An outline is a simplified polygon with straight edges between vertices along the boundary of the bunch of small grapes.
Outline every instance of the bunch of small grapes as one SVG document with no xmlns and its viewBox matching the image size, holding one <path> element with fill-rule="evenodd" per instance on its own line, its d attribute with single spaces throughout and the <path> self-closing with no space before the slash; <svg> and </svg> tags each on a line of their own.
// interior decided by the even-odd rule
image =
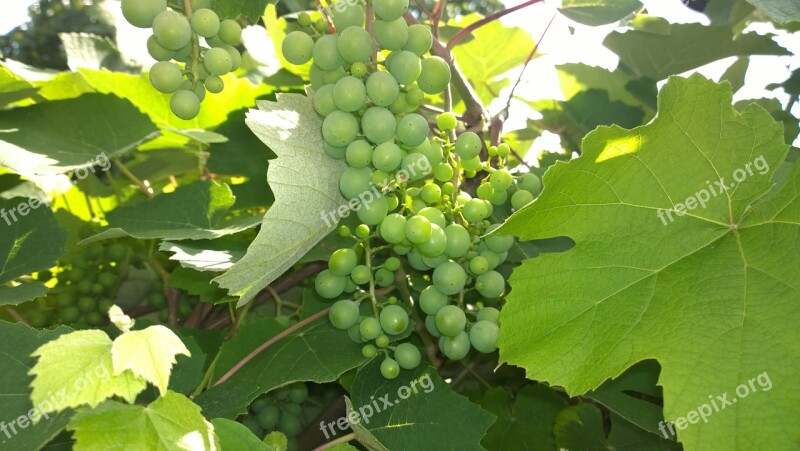
<svg viewBox="0 0 800 451">
<path fill-rule="evenodd" d="M 242 421 L 256 436 L 262 437 L 273 431 L 280 431 L 291 440 L 297 436 L 322 410 L 316 405 L 309 404 L 309 391 L 307 385 L 302 382 L 297 382 L 261 396 L 254 401 L 250 406 L 248 414 Z"/>
<path fill-rule="evenodd" d="M 235 46 L 240 44 L 242 32 L 241 26 L 235 21 L 230 19 L 221 20 L 211 8 L 211 0 L 191 0 L 192 10 L 191 15 L 167 9 L 167 0 L 122 0 L 122 11 L 125 18 L 133 25 L 140 28 L 153 28 L 153 35 L 146 41 L 149 54 L 158 61 L 150 70 L 149 77 L 154 88 L 163 93 L 172 95 L 170 103 L 171 109 L 176 116 L 185 120 L 191 120 L 199 114 L 201 102 L 205 99 L 206 91 L 215 94 L 222 92 L 225 86 L 221 76 L 238 69 L 243 58 Z M 199 40 L 202 36 L 209 47 L 202 47 Z M 183 68 L 172 60 L 185 64 Z"/>
<path fill-rule="evenodd" d="M 487 353 L 495 351 L 499 327 L 496 308 L 478 310 L 465 301 L 465 293 L 474 291 L 487 301 L 503 297 L 506 279 L 496 270 L 506 260 L 514 238 L 490 235 L 501 224 L 492 218 L 495 208 L 510 203 L 513 209 L 523 208 L 537 195 L 541 185 L 534 174 L 512 175 L 505 167 L 511 148 L 505 144 L 488 148 L 478 134 L 468 131 L 450 141 L 459 124 L 456 117 L 448 112 L 430 120 L 418 112 L 427 95 L 439 95 L 447 89 L 451 78 L 450 66 L 441 58 L 427 55 L 434 39 L 428 26 L 407 24 L 403 17 L 408 7 L 408 0 L 374 0 L 374 37 L 381 49 L 373 49 L 373 37 L 363 27 L 366 15 L 361 5 L 331 8 L 335 35 L 301 15 L 298 22 L 307 30 L 289 33 L 283 44 L 284 55 L 293 65 L 313 61 L 310 71 L 314 109 L 324 118 L 321 132 L 325 151 L 332 158 L 346 160 L 348 167 L 338 183 L 343 196 L 357 205 L 358 226 L 353 235 L 344 225 L 339 232 L 356 240 L 355 247 L 337 250 L 331 257 L 328 268 L 316 277 L 315 288 L 323 298 L 336 299 L 346 293 L 354 299 L 338 300 L 331 308 L 330 319 L 335 327 L 346 330 L 357 344 L 375 340 L 361 349 L 367 358 L 383 352 L 381 371 L 385 378 L 397 377 L 401 368 L 414 369 L 421 361 L 420 351 L 410 342 L 390 347 L 391 337 L 400 338 L 410 326 L 408 311 L 395 302 L 379 302 L 374 287 L 387 287 L 395 283 L 395 273 L 405 264 L 420 272 L 432 283 L 419 294 L 418 306 L 426 315 L 426 329 L 438 339 L 442 354 L 453 360 L 463 359 L 471 348 Z M 473 195 L 463 190 L 464 181 L 481 173 L 488 173 Z M 372 305 L 361 315 L 364 299 Z M 377 62 L 375 55 L 387 55 Z"/>
</svg>

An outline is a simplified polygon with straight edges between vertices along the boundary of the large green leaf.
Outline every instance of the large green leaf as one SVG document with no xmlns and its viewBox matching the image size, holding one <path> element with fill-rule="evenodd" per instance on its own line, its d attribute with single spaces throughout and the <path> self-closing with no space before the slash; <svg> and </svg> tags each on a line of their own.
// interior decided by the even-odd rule
<svg viewBox="0 0 800 451">
<path fill-rule="evenodd" d="M 693 424 L 677 435 L 688 449 L 789 449 L 796 445 L 796 431 L 786 426 L 800 422 L 800 396 L 796 375 L 800 369 L 800 346 L 796 326 L 800 318 L 800 256 L 791 244 L 800 240 L 800 166 L 773 192 L 772 174 L 783 162 L 789 149 L 783 142 L 782 129 L 763 108 L 754 105 L 738 114 L 732 107 L 730 87 L 696 75 L 687 79 L 672 77 L 659 96 L 659 112 L 652 124 L 630 131 L 615 127 L 597 129 L 584 140 L 582 157 L 550 168 L 544 179 L 545 188 L 538 200 L 510 218 L 502 230 L 527 240 L 566 236 L 577 242 L 574 248 L 562 254 L 547 254 L 525 262 L 510 278 L 512 289 L 501 315 L 500 360 L 526 368 L 528 377 L 563 386 L 571 395 L 587 392 L 641 360 L 653 358 L 660 362 L 666 420 L 673 421 L 709 402 L 709 396 L 732 392 L 760 375 L 764 387 L 770 379 L 774 385 L 770 391 L 760 391 L 717 414 L 707 423 Z"/>
<path fill-rule="evenodd" d="M 526 386 L 519 391 L 513 400 L 511 393 L 502 388 L 497 388 L 487 391 L 482 402 L 483 407 L 499 417 L 483 438 L 482 443 L 489 451 L 514 450 L 535 450 L 550 451 L 555 449 L 555 444 L 552 432 L 556 416 L 567 404 L 566 398 L 553 390 L 540 384 Z"/>
<path fill-rule="evenodd" d="M 36 360 L 31 355 L 35 349 L 46 343 L 72 331 L 69 327 L 61 326 L 53 330 L 38 331 L 17 323 L 0 322 L 0 360 L 2 367 L 0 374 L 0 397 L 2 401 L 2 417 L 6 425 L 13 423 L 16 433 L 9 437 L 4 433 L 0 435 L 0 441 L 5 449 L 31 450 L 40 448 L 58 434 L 66 426 L 71 412 L 50 413 L 35 425 L 31 423 L 29 415 L 34 407 L 39 412 L 47 410 L 47 406 L 36 406 L 31 402 L 29 385 L 31 378 L 27 373 Z M 7 429 L 10 435 L 13 429 Z M 28 419 L 20 421 L 23 416 Z"/>
<path fill-rule="evenodd" d="M 752 33 L 735 36 L 731 26 L 707 26 L 699 24 L 671 24 L 667 33 L 644 30 L 614 31 L 604 41 L 604 45 L 619 55 L 622 64 L 636 75 L 658 80 L 664 79 L 730 56 L 763 55 L 790 55 L 788 51 L 781 47 L 768 36 L 762 36 Z"/>
<path fill-rule="evenodd" d="M 260 221 L 260 216 L 243 216 L 230 219 L 223 219 L 235 200 L 228 185 L 212 181 L 198 181 L 188 185 L 179 187 L 173 193 L 160 195 L 149 201 L 133 205 L 121 207 L 107 214 L 110 228 L 84 241 L 86 242 L 130 236 L 140 239 L 191 240 L 211 239 L 240 232 L 257 225 Z"/>
<path fill-rule="evenodd" d="M 218 418 L 211 421 L 212 425 L 220 443 L 220 451 L 240 451 L 244 450 L 261 451 L 270 451 L 270 447 L 253 434 L 248 428 L 241 423 L 235 421 L 222 418 Z"/>
<path fill-rule="evenodd" d="M 462 396 L 455 393 L 445 381 L 440 378 L 435 369 L 425 366 L 409 371 L 403 371 L 396 379 L 388 380 L 380 375 L 381 358 L 376 358 L 359 369 L 351 388 L 351 395 L 348 401 L 348 413 L 353 416 L 352 428 L 361 443 L 371 450 L 385 450 L 406 449 L 410 450 L 439 449 L 481 450 L 480 440 L 495 420 L 494 416 Z"/>
<path fill-rule="evenodd" d="M 558 449 L 563 450 L 604 450 L 627 451 L 675 451 L 682 450 L 681 446 L 663 436 L 653 435 L 634 426 L 615 414 L 610 414 L 610 432 L 606 436 L 603 414 L 597 406 L 586 403 L 582 403 L 567 408 L 558 413 L 553 431 Z"/>
<path fill-rule="evenodd" d="M 105 451 L 119 448 L 160 451 L 183 450 L 215 450 L 219 448 L 212 426 L 201 414 L 199 407 L 182 395 L 169 391 L 165 396 L 159 398 L 147 406 L 130 405 L 112 401 L 107 401 L 94 410 L 82 409 L 74 415 L 67 428 L 73 432 L 76 442 L 74 447 L 75 451 Z"/>
<path fill-rule="evenodd" d="M 0 112 L 0 165 L 22 174 L 42 174 L 61 173 L 102 163 L 101 156 L 112 158 L 120 155 L 157 136 L 158 130 L 150 120 L 126 100 L 113 96 L 89 94 L 77 98 L 51 102 Z"/>
<path fill-rule="evenodd" d="M 114 340 L 112 349 L 113 365 L 115 374 L 123 374 L 127 371 L 151 383 L 158 388 L 162 396 L 166 393 L 173 366 L 176 362 L 176 355 L 181 354 L 191 357 L 189 351 L 177 335 L 168 328 L 160 325 L 154 325 L 142 330 L 130 331 L 122 334 Z"/>
<path fill-rule="evenodd" d="M 800 4 L 795 0 L 746 0 L 751 4 L 768 15 L 771 18 L 777 22 L 782 23 L 786 23 L 796 21 L 800 21 Z"/>
<path fill-rule="evenodd" d="M 330 382 L 335 380 L 345 372 L 356 367 L 364 361 L 360 347 L 354 344 L 345 333 L 333 327 L 325 316 L 298 331 L 292 333 L 260 353 L 245 365 L 228 380 L 201 394 L 196 400 L 209 418 L 219 417 L 232 419 L 245 412 L 252 401 L 263 393 L 297 381 Z M 232 339 L 223 346 L 215 368 L 216 380 L 257 347 L 284 330 L 282 326 L 269 317 L 243 326 Z"/>
<path fill-rule="evenodd" d="M 0 105 L 4 105 L 18 101 L 27 98 L 36 93 L 37 89 L 29 82 L 0 63 Z"/>
<path fill-rule="evenodd" d="M 0 286 L 20 276 L 50 268 L 63 253 L 67 234 L 59 226 L 51 210 L 36 198 L 17 198 L 7 199 L 0 198 Z M 0 304 L 15 304 L 42 295 L 42 286 L 29 284 L 33 286 L 4 289 L 0 299 Z"/>
<path fill-rule="evenodd" d="M 642 7 L 640 0 L 563 0 L 562 6 L 559 10 L 562 14 L 573 20 L 586 25 L 596 26 L 608 24 L 619 21 Z"/>
<path fill-rule="evenodd" d="M 331 159 L 324 151 L 321 131 L 322 121 L 314 110 L 311 98 L 298 94 L 280 94 L 275 102 L 258 102 L 259 110 L 252 110 L 247 117 L 247 124 L 259 138 L 277 154 L 278 158 L 270 161 L 268 179 L 276 200 L 264 217 L 260 232 L 249 248 L 245 256 L 223 275 L 215 280 L 232 295 L 240 297 L 239 305 L 246 304 L 261 290 L 282 274 L 336 227 L 337 221 L 326 220 L 325 215 L 347 203 L 339 190 L 339 178 L 347 166 L 344 161 Z"/>
</svg>

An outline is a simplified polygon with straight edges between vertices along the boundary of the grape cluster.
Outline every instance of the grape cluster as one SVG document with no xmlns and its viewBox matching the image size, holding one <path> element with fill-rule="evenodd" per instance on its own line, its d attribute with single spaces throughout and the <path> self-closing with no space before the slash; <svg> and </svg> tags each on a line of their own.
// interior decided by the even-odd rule
<svg viewBox="0 0 800 451">
<path fill-rule="evenodd" d="M 309 399 L 309 390 L 306 384 L 302 382 L 297 382 L 261 396 L 254 401 L 250 406 L 248 414 L 241 421 L 246 426 L 258 437 L 263 437 L 270 432 L 279 431 L 288 437 L 291 441 L 302 432 L 321 411 L 319 404 Z"/>
<path fill-rule="evenodd" d="M 192 12 L 191 17 L 167 8 L 167 0 L 122 0 L 122 12 L 127 21 L 136 27 L 153 29 L 153 34 L 147 41 L 148 52 L 158 62 L 150 69 L 149 78 L 154 88 L 163 93 L 172 95 L 170 102 L 172 112 L 181 119 L 191 120 L 199 114 L 201 102 L 205 99 L 206 91 L 216 95 L 224 90 L 222 76 L 237 69 L 241 65 L 242 57 L 236 47 L 241 42 L 242 28 L 236 21 L 229 19 L 221 20 L 211 8 L 211 0 L 192 0 Z M 198 38 L 203 38 L 208 47 L 201 46 Z M 186 63 L 182 69 L 179 63 Z"/>
<path fill-rule="evenodd" d="M 431 120 L 418 112 L 426 97 L 440 95 L 448 88 L 452 74 L 446 60 L 428 54 L 434 41 L 429 27 L 417 24 L 409 26 L 403 17 L 408 8 L 408 0 L 374 0 L 374 37 L 364 30 L 365 12 L 359 4 L 342 9 L 331 8 L 336 34 L 327 34 L 324 21 L 314 23 L 302 14 L 297 21 L 303 29 L 289 33 L 282 45 L 285 58 L 294 65 L 313 61 L 310 70 L 314 108 L 322 118 L 323 149 L 331 158 L 346 160 L 348 167 L 338 183 L 343 197 L 358 204 L 356 212 L 360 224 L 353 234 L 347 226 L 340 227 L 340 235 L 355 238 L 356 246 L 337 250 L 314 282 L 317 293 L 328 300 L 348 296 L 334 303 L 328 315 L 332 324 L 363 345 L 362 352 L 368 358 L 383 352 L 382 375 L 389 379 L 397 377 L 401 369 L 413 369 L 421 363 L 420 349 L 410 343 L 391 344 L 403 337 L 410 326 L 409 312 L 392 298 L 385 299 L 375 295 L 375 287 L 390 287 L 404 264 L 424 274 L 429 284 L 420 292 L 417 305 L 426 316 L 425 325 L 430 334 L 438 338 L 440 351 L 451 360 L 463 359 L 472 347 L 483 353 L 494 352 L 499 331 L 498 310 L 489 306 L 479 309 L 465 301 L 465 293 L 474 292 L 482 298 L 472 304 L 483 305 L 504 295 L 506 279 L 496 270 L 506 260 L 514 238 L 490 234 L 501 225 L 492 217 L 496 207 L 509 205 L 518 210 L 533 200 L 542 187 L 535 174 L 512 175 L 505 167 L 511 151 L 507 144 L 486 148 L 480 135 L 467 130 L 454 139 L 458 118 L 447 112 Z M 465 181 L 480 174 L 489 173 L 481 180 L 473 196 L 464 190 Z M 373 48 L 373 37 L 380 48 Z"/>
</svg>

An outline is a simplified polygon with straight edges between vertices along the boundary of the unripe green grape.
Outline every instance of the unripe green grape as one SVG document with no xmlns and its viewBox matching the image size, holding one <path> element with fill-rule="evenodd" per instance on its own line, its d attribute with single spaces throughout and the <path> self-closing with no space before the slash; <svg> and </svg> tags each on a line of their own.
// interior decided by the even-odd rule
<svg viewBox="0 0 800 451">
<path fill-rule="evenodd" d="M 369 340 L 363 338 L 360 331 L 360 325 L 356 325 L 347 330 L 348 337 L 355 343 L 358 344 L 362 344 Z"/>
<path fill-rule="evenodd" d="M 227 51 L 230 57 L 231 61 L 231 67 L 230 71 L 234 71 L 240 67 L 242 63 L 242 58 L 241 54 L 235 47 L 228 45 L 224 45 L 220 47 Z"/>
<path fill-rule="evenodd" d="M 434 95 L 443 92 L 450 82 L 451 76 L 450 68 L 446 61 L 439 57 L 434 56 L 426 58 L 422 61 L 422 67 L 420 76 L 417 82 L 420 89 L 427 94 Z"/>
<path fill-rule="evenodd" d="M 457 126 L 457 118 L 451 113 L 447 112 L 439 115 L 437 119 L 437 128 L 442 131 L 449 131 L 454 130 Z"/>
<path fill-rule="evenodd" d="M 392 142 L 385 142 L 385 143 L 378 145 L 374 150 L 372 157 L 372 164 L 379 170 L 389 172 L 396 170 L 399 167 L 403 157 L 402 151 L 399 146 L 398 146 Z"/>
<path fill-rule="evenodd" d="M 495 271 L 490 271 L 478 276 L 475 282 L 475 286 L 479 293 L 483 296 L 490 299 L 496 298 L 502 295 L 505 289 L 505 280 L 501 274 Z"/>
<path fill-rule="evenodd" d="M 445 356 L 452 360 L 461 360 L 468 355 L 470 348 L 470 342 L 468 334 L 462 330 L 461 332 L 454 336 L 444 336 L 440 338 L 439 345 L 442 352 Z"/>
<path fill-rule="evenodd" d="M 417 80 L 421 72 L 421 60 L 419 56 L 409 51 L 398 51 L 396 55 L 392 58 L 391 62 L 388 66 L 390 72 L 400 85 L 407 85 L 413 83 Z"/>
<path fill-rule="evenodd" d="M 388 347 L 390 340 L 388 336 L 384 334 L 380 334 L 375 340 L 375 344 L 377 347 L 382 349 Z"/>
<path fill-rule="evenodd" d="M 367 75 L 368 71 L 367 65 L 361 62 L 357 62 L 352 64 L 350 71 L 352 76 L 359 78 L 362 78 Z"/>
<path fill-rule="evenodd" d="M 399 214 L 394 213 L 387 216 L 381 224 L 379 230 L 381 237 L 387 242 L 391 244 L 396 244 L 402 242 L 406 236 L 406 218 Z"/>
<path fill-rule="evenodd" d="M 445 228 L 445 233 L 447 237 L 447 243 L 446 254 L 451 258 L 460 258 L 468 253 L 471 243 L 471 239 L 468 231 L 464 227 L 459 224 L 451 224 Z"/>
<path fill-rule="evenodd" d="M 208 72 L 214 75 L 220 76 L 226 74 L 231 71 L 233 63 L 231 56 L 224 48 L 219 47 L 210 49 L 204 54 L 204 65 Z"/>
<path fill-rule="evenodd" d="M 329 145 L 327 142 L 323 142 L 323 148 L 325 153 L 330 157 L 334 159 L 341 160 L 345 159 L 346 147 L 337 147 Z"/>
<path fill-rule="evenodd" d="M 388 108 L 393 114 L 400 115 L 409 111 L 411 108 L 408 103 L 405 96 L 399 95 L 395 102 Z"/>
<path fill-rule="evenodd" d="M 401 266 L 401 261 L 396 257 L 389 257 L 384 263 L 384 267 L 388 270 L 393 272 L 398 270 Z"/>
<path fill-rule="evenodd" d="M 204 83 L 207 90 L 212 93 L 215 94 L 222 92 L 224 89 L 224 81 L 218 76 L 214 75 L 210 75 L 205 79 Z"/>
<path fill-rule="evenodd" d="M 512 195 L 511 200 L 511 204 L 513 209 L 518 210 L 522 208 L 530 203 L 534 200 L 533 194 L 527 191 L 523 190 L 519 190 Z"/>
<path fill-rule="evenodd" d="M 361 224 L 356 227 L 356 236 L 361 239 L 367 239 L 369 236 L 371 232 L 369 226 L 365 224 Z"/>
<path fill-rule="evenodd" d="M 363 27 L 366 15 L 362 4 L 355 2 L 348 2 L 345 0 L 340 0 L 330 5 L 330 9 L 331 18 L 336 29 L 340 33 L 352 27 Z"/>
<path fill-rule="evenodd" d="M 311 64 L 309 70 L 309 80 L 313 89 L 318 90 L 323 86 L 329 83 L 325 83 L 325 77 L 326 71 L 324 71 L 315 64 Z"/>
<path fill-rule="evenodd" d="M 355 140 L 347 147 L 346 154 L 346 160 L 349 166 L 356 168 L 361 168 L 366 167 L 371 163 L 374 147 L 364 140 Z"/>
<path fill-rule="evenodd" d="M 360 221 L 364 224 L 373 226 L 381 223 L 387 215 L 388 211 L 388 203 L 385 197 L 379 195 L 370 202 L 366 202 L 361 205 L 357 212 L 357 215 Z"/>
<path fill-rule="evenodd" d="M 367 344 L 362 347 L 362 356 L 369 359 L 377 355 L 377 347 L 371 344 Z"/>
<path fill-rule="evenodd" d="M 412 243 L 417 244 L 421 244 L 427 241 L 431 237 L 432 229 L 430 221 L 425 216 L 415 215 L 408 219 L 406 223 L 405 230 L 407 239 Z"/>
<path fill-rule="evenodd" d="M 461 166 L 467 171 L 477 171 L 482 169 L 483 165 L 481 161 L 479 156 L 469 159 L 461 160 Z"/>
<path fill-rule="evenodd" d="M 488 216 L 488 212 L 486 207 L 483 201 L 479 199 L 470 199 L 464 206 L 462 210 L 462 214 L 466 220 L 470 223 L 479 223 Z"/>
<path fill-rule="evenodd" d="M 64 308 L 75 305 L 77 302 L 77 298 L 74 293 L 68 292 L 61 292 L 56 298 L 56 305 L 60 308 Z"/>
<path fill-rule="evenodd" d="M 344 62 L 338 50 L 338 36 L 334 35 L 325 35 L 318 39 L 315 44 L 312 52 L 315 64 L 325 71 L 332 71 L 338 69 L 340 69 Z"/>
<path fill-rule="evenodd" d="M 206 96 L 206 92 L 205 88 L 204 83 L 199 81 L 195 84 L 187 80 L 184 84 L 181 89 L 187 90 L 193 92 L 197 96 L 198 100 L 202 103 Z"/>
<path fill-rule="evenodd" d="M 75 306 L 71 306 L 59 310 L 59 314 L 61 321 L 66 324 L 75 322 L 79 319 L 81 311 Z"/>
<path fill-rule="evenodd" d="M 184 120 L 190 120 L 195 118 L 199 114 L 200 108 L 200 100 L 193 92 L 184 90 L 179 90 L 172 95 L 170 102 L 170 106 L 173 113 L 178 117 Z"/>
<path fill-rule="evenodd" d="M 346 330 L 358 323 L 359 315 L 359 308 L 357 304 L 349 300 L 340 300 L 333 304 L 329 312 L 329 318 L 334 327 L 341 330 Z"/>
<path fill-rule="evenodd" d="M 380 19 L 390 21 L 401 17 L 408 10 L 409 4 L 409 0 L 375 0 L 373 3 L 374 10 Z"/>
<path fill-rule="evenodd" d="M 325 117 L 337 110 L 333 95 L 334 91 L 334 85 L 324 85 L 313 94 L 313 103 L 315 111 L 321 116 Z"/>
<path fill-rule="evenodd" d="M 301 382 L 295 382 L 289 386 L 289 400 L 296 405 L 304 402 L 308 397 L 308 389 L 305 383 Z"/>
<path fill-rule="evenodd" d="M 490 201 L 493 205 L 500 206 L 505 204 L 508 200 L 508 196 L 507 191 L 499 191 L 495 190 L 495 191 L 490 200 Z"/>
<path fill-rule="evenodd" d="M 232 46 L 240 45 L 242 34 L 242 28 L 235 20 L 227 19 L 221 22 L 218 34 L 217 36 L 225 43 Z"/>
<path fill-rule="evenodd" d="M 193 12 L 191 20 L 191 24 L 192 28 L 196 34 L 202 37 L 209 38 L 218 34 L 220 27 L 220 20 L 216 13 L 210 9 L 201 9 Z"/>
<path fill-rule="evenodd" d="M 438 181 L 442 182 L 446 182 L 452 179 L 454 174 L 454 170 L 449 164 L 445 163 L 440 163 L 435 167 L 433 172 L 434 174 L 434 178 Z"/>
<path fill-rule="evenodd" d="M 328 265 L 331 272 L 338 276 L 348 276 L 358 263 L 358 258 L 356 253 L 353 249 L 347 248 L 342 248 L 334 252 L 329 259 Z"/>
<path fill-rule="evenodd" d="M 359 110 L 366 104 L 367 96 L 364 83 L 359 79 L 352 76 L 346 76 L 338 81 L 335 85 L 333 93 L 333 99 L 338 109 L 347 112 L 355 112 Z"/>
<path fill-rule="evenodd" d="M 491 185 L 488 183 L 484 183 L 479 186 L 476 191 L 479 198 L 485 200 L 491 200 L 491 199 L 495 192 Z"/>
<path fill-rule="evenodd" d="M 406 146 L 413 147 L 421 145 L 426 140 L 430 130 L 427 120 L 422 116 L 416 113 L 410 113 L 402 118 L 399 122 L 397 127 L 396 134 L 399 141 Z"/>
<path fill-rule="evenodd" d="M 394 354 L 395 359 L 401 368 L 409 370 L 418 367 L 421 362 L 421 353 L 417 347 L 410 343 L 402 343 L 396 347 Z"/>
<path fill-rule="evenodd" d="M 483 320 L 475 323 L 472 327 L 469 333 L 470 342 L 476 350 L 482 353 L 489 353 L 493 352 L 498 348 L 496 346 L 499 333 L 499 326 L 493 322 Z"/>
<path fill-rule="evenodd" d="M 425 202 L 420 199 L 416 198 L 414 199 L 413 199 L 411 204 L 410 209 L 414 214 L 418 214 L 419 211 L 426 207 L 426 206 Z"/>
<path fill-rule="evenodd" d="M 409 38 L 403 49 L 412 52 L 421 57 L 430 51 L 433 43 L 433 36 L 430 27 L 420 24 L 416 24 L 409 26 L 408 31 Z"/>
<path fill-rule="evenodd" d="M 513 177 L 507 170 L 503 169 L 499 169 L 490 174 L 489 180 L 493 188 L 497 191 L 505 191 L 509 189 L 513 183 Z"/>
<path fill-rule="evenodd" d="M 150 36 L 147 41 L 147 48 L 148 52 L 153 59 L 164 62 L 172 60 L 175 56 L 175 52 L 167 49 L 160 45 L 154 36 Z"/>
<path fill-rule="evenodd" d="M 498 309 L 491 307 L 485 307 L 480 310 L 477 315 L 477 321 L 488 321 L 497 324 L 499 327 L 499 322 L 498 320 L 500 312 Z"/>
<path fill-rule="evenodd" d="M 422 187 L 420 194 L 421 199 L 429 204 L 438 203 L 441 199 L 441 188 L 437 184 L 433 183 L 429 183 Z"/>
<path fill-rule="evenodd" d="M 481 252 L 480 255 L 485 258 L 486 258 L 489 263 L 489 269 L 495 269 L 500 264 L 504 261 L 503 254 L 496 253 L 487 249 Z"/>
<path fill-rule="evenodd" d="M 277 406 L 273 405 L 266 405 L 263 409 L 259 411 L 256 417 L 256 422 L 257 420 L 259 426 L 265 430 L 270 430 L 274 428 L 278 423 L 280 419 L 280 410 Z"/>
<path fill-rule="evenodd" d="M 469 264 L 470 270 L 473 274 L 480 275 L 486 273 L 489 269 L 489 262 L 485 257 L 478 255 L 471 259 Z"/>
<path fill-rule="evenodd" d="M 177 91 L 181 86 L 183 82 L 183 76 L 181 70 L 177 65 L 170 62 L 162 61 L 163 62 L 158 62 L 150 69 L 149 78 L 151 83 L 155 89 L 163 93 L 171 94 Z"/>
<path fill-rule="evenodd" d="M 302 431 L 302 427 L 299 418 L 295 415 L 288 412 L 283 412 L 279 421 L 278 430 L 288 437 L 296 437 Z"/>
<path fill-rule="evenodd" d="M 338 297 L 343 293 L 346 286 L 346 281 L 345 277 L 338 276 L 334 274 L 329 270 L 325 270 L 320 272 L 315 279 L 315 288 L 318 294 L 324 298 L 331 299 Z"/>
<path fill-rule="evenodd" d="M 354 293 L 357 289 L 358 287 L 350 278 L 346 278 L 345 294 L 346 293 Z"/>
<path fill-rule="evenodd" d="M 479 155 L 483 145 L 481 138 L 476 133 L 470 132 L 466 132 L 461 134 L 456 141 L 455 148 L 458 155 L 463 159 L 471 159 L 476 157 Z"/>
<path fill-rule="evenodd" d="M 463 331 L 466 324 L 466 316 L 460 307 L 453 305 L 446 305 L 438 310 L 438 311 L 435 315 L 435 324 L 437 329 L 442 335 L 449 336 L 453 336 L 457 335 Z"/>
<path fill-rule="evenodd" d="M 88 296 L 84 296 L 79 299 L 77 304 L 79 312 L 87 313 L 95 310 L 97 306 L 97 301 L 93 298 Z"/>
<path fill-rule="evenodd" d="M 372 38 L 366 30 L 360 27 L 350 27 L 340 32 L 338 42 L 338 49 L 342 58 L 348 63 L 366 63 L 370 58 L 372 53 L 373 43 Z"/>
<path fill-rule="evenodd" d="M 448 297 L 437 289 L 434 285 L 430 285 L 421 292 L 419 298 L 419 304 L 422 311 L 428 315 L 436 315 L 440 309 L 447 305 L 448 301 Z"/>
<path fill-rule="evenodd" d="M 396 130 L 397 124 L 395 117 L 388 109 L 380 107 L 371 107 L 365 112 L 361 123 L 363 131 L 368 140 L 376 144 L 381 144 L 389 141 L 394 138 Z"/>
<path fill-rule="evenodd" d="M 401 162 L 401 171 L 398 171 L 397 176 L 398 180 L 405 181 L 406 178 L 411 181 L 421 180 L 429 174 L 431 167 L 426 157 L 419 153 L 412 152 L 406 155 Z M 420 199 L 422 209 L 427 206 Z"/>
<path fill-rule="evenodd" d="M 379 71 L 371 74 L 367 79 L 366 88 L 367 94 L 370 100 L 377 106 L 386 107 L 392 105 L 399 95 L 400 91 L 400 87 L 392 75 L 386 72 Z"/>
<path fill-rule="evenodd" d="M 517 182 L 517 186 L 521 189 L 531 193 L 534 197 L 541 193 L 542 188 L 542 184 L 540 179 L 535 174 L 529 173 L 525 173 L 520 175 Z"/>
<path fill-rule="evenodd" d="M 380 371 L 383 377 L 390 380 L 395 378 L 399 375 L 400 369 L 399 364 L 395 360 L 390 358 L 386 358 L 380 365 Z"/>
<path fill-rule="evenodd" d="M 368 317 L 363 319 L 359 325 L 359 331 L 363 339 L 369 340 L 373 340 L 380 335 L 382 330 L 380 322 L 376 318 L 372 317 Z"/>
<path fill-rule="evenodd" d="M 401 307 L 397 305 L 389 305 L 382 310 L 380 314 L 380 321 L 383 331 L 390 335 L 397 335 L 403 333 L 409 325 L 409 318 L 407 312 Z"/>
<path fill-rule="evenodd" d="M 149 28 L 153 26 L 155 17 L 167 9 L 167 0 L 123 0 L 121 5 L 122 13 L 126 20 L 135 27 L 142 28 Z"/>
<path fill-rule="evenodd" d="M 431 236 L 427 241 L 419 245 L 419 249 L 423 256 L 434 258 L 444 254 L 447 246 L 447 238 L 442 228 L 435 224 L 431 224 Z"/>
<path fill-rule="evenodd" d="M 388 184 L 393 176 L 394 175 L 380 170 L 375 170 L 372 175 L 372 183 L 378 186 L 384 186 Z"/>
<path fill-rule="evenodd" d="M 424 102 L 425 98 L 424 92 L 417 86 L 412 86 L 414 87 L 410 88 L 406 94 L 406 99 L 410 106 L 415 108 L 419 106 Z"/>
<path fill-rule="evenodd" d="M 357 119 L 351 114 L 340 111 L 334 111 L 325 118 L 322 129 L 323 137 L 327 143 L 335 147 L 345 147 L 355 140 L 359 132 L 359 125 Z"/>
<path fill-rule="evenodd" d="M 363 285 L 369 282 L 372 276 L 370 269 L 364 265 L 358 265 L 353 270 L 350 276 L 353 282 L 358 285 Z"/>
<path fill-rule="evenodd" d="M 345 198 L 350 199 L 354 199 L 365 192 L 369 191 L 371 183 L 371 170 L 367 167 L 362 168 L 349 168 L 344 171 L 340 177 L 339 184 L 340 191 Z"/>
<path fill-rule="evenodd" d="M 158 14 L 155 18 L 153 24 L 153 32 L 159 44 L 166 49 L 176 51 L 181 49 L 191 42 L 192 31 L 190 23 L 186 17 L 174 11 L 166 10 Z"/>
<path fill-rule="evenodd" d="M 449 261 L 437 267 L 433 272 L 432 281 L 438 290 L 447 295 L 454 295 L 463 290 L 466 283 L 467 274 L 461 266 L 453 261 Z M 439 329 L 442 330 L 441 326 Z"/>
<path fill-rule="evenodd" d="M 442 147 L 439 142 L 427 139 L 413 149 L 412 151 L 418 153 L 423 154 L 429 162 L 431 167 L 438 165 L 442 160 L 444 155 Z"/>
<path fill-rule="evenodd" d="M 287 403 L 283 405 L 283 409 L 284 411 L 294 415 L 301 415 L 302 409 L 302 407 L 297 403 Z"/>
<path fill-rule="evenodd" d="M 487 248 L 492 251 L 499 254 L 509 251 L 513 245 L 514 241 L 514 237 L 509 235 L 492 235 L 484 238 L 484 242 Z M 485 233 L 488 235 L 498 229 L 502 224 L 493 224 L 488 227 Z"/>
<path fill-rule="evenodd" d="M 376 20 L 374 24 L 374 35 L 376 40 L 381 47 L 388 50 L 400 50 L 407 44 L 409 37 L 408 25 L 403 17 L 388 21 L 380 20 Z"/>
</svg>

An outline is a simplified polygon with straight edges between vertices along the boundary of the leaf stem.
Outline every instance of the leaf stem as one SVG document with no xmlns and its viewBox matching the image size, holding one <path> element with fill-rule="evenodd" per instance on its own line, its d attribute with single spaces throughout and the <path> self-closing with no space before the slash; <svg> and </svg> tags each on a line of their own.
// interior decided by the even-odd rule
<svg viewBox="0 0 800 451">
<path fill-rule="evenodd" d="M 113 159 L 113 163 L 116 164 L 121 173 L 138 187 L 141 192 L 145 194 L 148 199 L 152 199 L 154 196 L 152 189 L 149 186 L 139 179 L 131 172 L 128 169 L 118 158 Z"/>
<path fill-rule="evenodd" d="M 348 434 L 326 443 L 314 449 L 314 451 L 321 451 L 329 448 L 334 446 L 338 444 L 346 443 L 357 438 L 355 432 Z"/>
<path fill-rule="evenodd" d="M 529 0 L 514 7 L 495 13 L 469 25 L 461 30 L 448 42 L 447 46 L 448 50 L 451 50 L 474 31 L 479 28 L 497 20 L 507 15 L 542 1 L 543 0 Z"/>
</svg>

